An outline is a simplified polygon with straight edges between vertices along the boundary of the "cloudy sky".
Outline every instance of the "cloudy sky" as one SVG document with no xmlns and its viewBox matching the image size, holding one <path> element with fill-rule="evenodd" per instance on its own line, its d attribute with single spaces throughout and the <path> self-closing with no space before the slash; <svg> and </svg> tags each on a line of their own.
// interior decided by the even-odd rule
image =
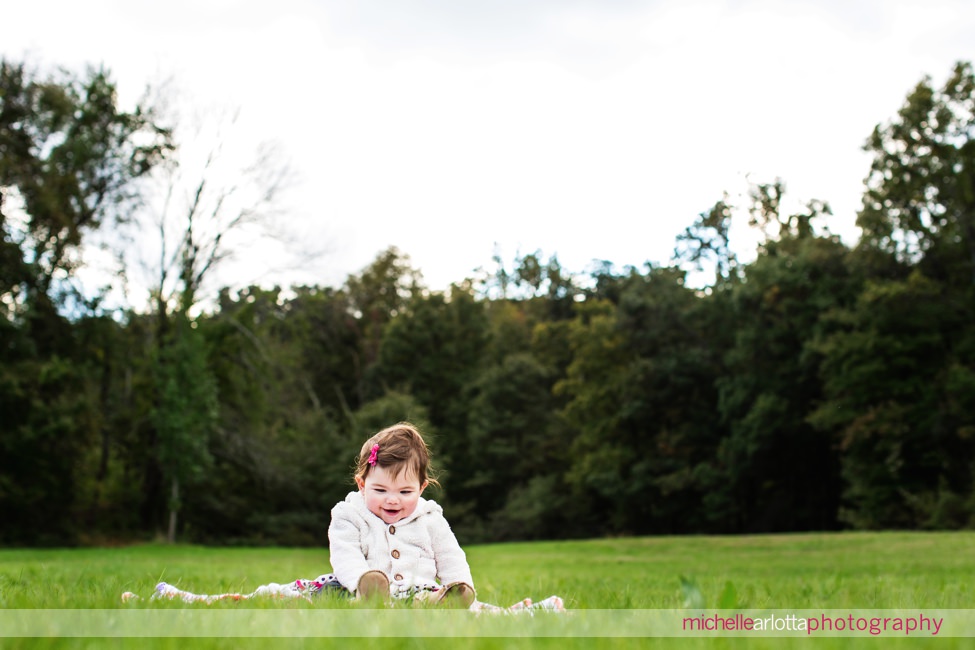
<svg viewBox="0 0 975 650">
<path fill-rule="evenodd" d="M 174 0 L 164 3 L 132 0 L 34 0 L 5 7 L 0 30 L 0 55 L 51 65 L 105 64 L 119 82 L 123 101 L 134 101 L 146 84 L 171 76 L 194 105 L 240 107 L 240 138 L 279 140 L 299 180 L 288 196 L 289 224 L 305 242 L 317 242 L 322 255 L 285 270 L 274 252 L 248 253 L 223 270 L 222 283 L 316 282 L 337 285 L 392 244 L 407 253 L 435 290 L 471 275 L 498 251 L 507 259 L 539 249 L 573 271 L 585 271 L 595 259 L 622 266 L 669 260 L 676 235 L 727 191 L 735 201 L 750 180 L 784 179 L 792 201 L 827 200 L 836 212 L 830 227 L 852 243 L 857 235 L 853 224 L 869 160 L 860 148 L 874 126 L 895 114 L 911 87 L 927 74 L 940 83 L 955 61 L 975 59 L 975 3 L 968 0 L 824 0 L 816 2 L 757 0 L 282 0 L 270 1 Z M 739 247 L 749 248 L 747 233 L 739 233 Z"/>
</svg>

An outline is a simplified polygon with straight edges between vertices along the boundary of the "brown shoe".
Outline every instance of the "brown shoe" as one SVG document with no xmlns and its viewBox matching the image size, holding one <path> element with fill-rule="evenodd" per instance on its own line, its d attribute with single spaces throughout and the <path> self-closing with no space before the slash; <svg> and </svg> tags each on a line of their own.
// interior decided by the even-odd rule
<svg viewBox="0 0 975 650">
<path fill-rule="evenodd" d="M 474 588 L 468 584 L 459 582 L 448 585 L 440 597 L 438 603 L 443 606 L 451 608 L 467 609 L 474 603 L 476 595 Z"/>
<path fill-rule="evenodd" d="M 358 600 L 366 601 L 376 603 L 384 603 L 389 601 L 390 597 L 390 583 L 388 577 L 380 571 L 376 570 L 372 570 L 367 572 L 360 577 L 356 592 L 356 596 Z"/>
</svg>

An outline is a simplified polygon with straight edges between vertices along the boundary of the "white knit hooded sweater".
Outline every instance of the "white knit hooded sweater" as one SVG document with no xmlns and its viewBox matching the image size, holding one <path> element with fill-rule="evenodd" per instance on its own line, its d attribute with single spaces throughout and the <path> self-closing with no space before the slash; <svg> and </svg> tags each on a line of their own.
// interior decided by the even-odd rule
<svg viewBox="0 0 975 650">
<path fill-rule="evenodd" d="M 471 572 L 464 553 L 437 503 L 420 497 L 415 511 L 408 517 L 393 524 L 387 524 L 378 516 L 369 511 L 360 492 L 354 491 L 332 509 L 328 533 L 331 565 L 335 576 L 346 589 L 354 592 L 362 575 L 371 570 L 382 571 L 390 580 L 390 587 L 392 595 L 409 593 L 412 588 L 428 588 L 440 584 L 447 585 L 461 581 L 473 587 Z"/>
</svg>

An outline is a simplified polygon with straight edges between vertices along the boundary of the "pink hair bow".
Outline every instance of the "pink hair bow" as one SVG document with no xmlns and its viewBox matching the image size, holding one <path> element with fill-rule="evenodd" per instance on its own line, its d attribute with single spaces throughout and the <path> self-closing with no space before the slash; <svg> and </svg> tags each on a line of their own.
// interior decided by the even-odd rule
<svg viewBox="0 0 975 650">
<path fill-rule="evenodd" d="M 371 448 L 371 452 L 367 462 L 370 466 L 375 466 L 377 462 L 377 458 L 380 446 L 376 444 Z"/>
</svg>

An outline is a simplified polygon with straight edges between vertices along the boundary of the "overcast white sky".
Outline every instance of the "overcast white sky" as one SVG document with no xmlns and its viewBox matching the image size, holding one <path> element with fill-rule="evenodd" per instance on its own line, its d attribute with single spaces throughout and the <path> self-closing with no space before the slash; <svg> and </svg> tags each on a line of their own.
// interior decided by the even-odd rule
<svg viewBox="0 0 975 650">
<path fill-rule="evenodd" d="M 391 244 L 408 254 L 434 290 L 471 275 L 476 267 L 489 266 L 496 245 L 506 259 L 540 249 L 573 271 L 584 271 L 593 260 L 608 260 L 620 267 L 670 259 L 676 235 L 727 191 L 734 197 L 746 189 L 745 175 L 762 182 L 782 177 L 793 200 L 826 199 L 836 212 L 830 228 L 853 242 L 855 216 L 869 160 L 860 148 L 874 125 L 893 116 L 911 87 L 926 73 L 941 82 L 955 61 L 975 59 L 975 3 L 968 0 L 828 0 L 817 2 L 722 0 L 357 0 L 171 0 L 165 3 L 127 0 L 36 0 L 6 5 L 0 27 L 0 55 L 50 65 L 105 64 L 117 78 L 124 99 L 137 97 L 146 83 L 171 75 L 195 104 L 239 106 L 248 135 L 280 139 L 302 181 L 289 195 L 293 227 L 329 252 L 284 275 L 266 271 L 274 254 L 252 255 L 223 270 L 226 284 L 313 282 L 337 285 Z"/>
</svg>

